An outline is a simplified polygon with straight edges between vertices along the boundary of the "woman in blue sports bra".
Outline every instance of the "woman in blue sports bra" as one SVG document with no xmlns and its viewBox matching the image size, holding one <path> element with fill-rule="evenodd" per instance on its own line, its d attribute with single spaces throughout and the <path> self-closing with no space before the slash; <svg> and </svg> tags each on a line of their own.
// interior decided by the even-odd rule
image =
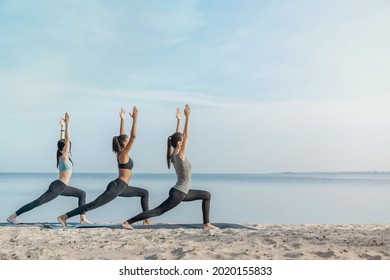
<svg viewBox="0 0 390 280">
<path fill-rule="evenodd" d="M 9 217 L 7 219 L 8 222 L 16 224 L 18 223 L 16 217 L 39 206 L 52 200 L 58 196 L 69 196 L 78 197 L 78 205 L 80 206 L 85 204 L 85 199 L 86 195 L 85 192 L 79 189 L 69 186 L 72 173 L 73 163 L 69 156 L 71 149 L 70 132 L 69 125 L 70 121 L 69 114 L 65 113 L 65 118 L 61 118 L 60 121 L 61 128 L 60 139 L 57 143 L 57 166 L 59 170 L 59 179 L 51 183 L 47 191 L 37 199 L 23 206 Z M 80 217 L 80 223 L 90 223 L 84 213 Z"/>
<path fill-rule="evenodd" d="M 138 110 L 134 105 L 133 110 L 133 114 L 129 113 L 133 120 L 133 122 L 130 137 L 126 136 L 124 125 L 126 114 L 125 110 L 121 107 L 120 116 L 120 136 L 113 136 L 112 147 L 113 151 L 116 155 L 117 159 L 119 174 L 117 179 L 109 183 L 105 191 L 93 201 L 77 208 L 65 214 L 58 217 L 59 222 L 64 226 L 67 226 L 66 220 L 71 217 L 81 214 L 85 214 L 86 212 L 99 207 L 113 200 L 118 196 L 123 197 L 141 197 L 141 206 L 143 211 L 149 210 L 149 193 L 145 189 L 132 186 L 128 186 L 130 179 L 132 175 L 133 161 L 128 155 L 134 143 L 136 136 L 138 114 Z M 152 222 L 148 219 L 144 220 L 144 224 L 149 224 Z"/>
</svg>

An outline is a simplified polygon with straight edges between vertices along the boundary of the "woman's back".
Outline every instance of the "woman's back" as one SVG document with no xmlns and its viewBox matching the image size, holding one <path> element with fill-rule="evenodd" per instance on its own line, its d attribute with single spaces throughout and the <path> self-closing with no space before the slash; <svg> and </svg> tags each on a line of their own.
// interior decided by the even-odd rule
<svg viewBox="0 0 390 280">
<path fill-rule="evenodd" d="M 127 162 L 123 163 L 122 164 L 119 160 L 119 158 L 117 158 L 118 167 L 118 171 L 119 173 L 118 178 L 120 179 L 128 184 L 130 180 L 132 173 L 132 169 L 134 164 L 131 158 L 129 156 Z"/>
<path fill-rule="evenodd" d="M 177 177 L 177 182 L 174 187 L 175 188 L 187 194 L 190 187 L 192 171 L 192 164 L 188 161 L 187 157 L 184 161 L 180 158 L 179 153 L 172 155 L 171 161 L 175 169 L 175 170 Z"/>
<path fill-rule="evenodd" d="M 69 185 L 71 179 L 72 173 L 73 164 L 68 157 L 67 160 L 64 161 L 62 155 L 59 159 L 59 166 L 58 164 L 59 172 L 59 180 L 61 180 L 64 184 Z"/>
</svg>

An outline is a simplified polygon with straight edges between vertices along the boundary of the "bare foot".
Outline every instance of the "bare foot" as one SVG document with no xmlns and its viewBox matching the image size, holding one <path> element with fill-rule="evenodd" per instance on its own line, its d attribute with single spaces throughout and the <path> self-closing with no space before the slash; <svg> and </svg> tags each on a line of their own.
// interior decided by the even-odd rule
<svg viewBox="0 0 390 280">
<path fill-rule="evenodd" d="M 129 230 L 133 230 L 134 228 L 126 221 L 122 223 L 122 227 Z"/>
<path fill-rule="evenodd" d="M 207 224 L 203 224 L 203 229 L 217 229 L 219 228 L 215 226 L 210 223 L 205 223 Z"/>
<path fill-rule="evenodd" d="M 146 225 L 152 225 L 153 223 L 151 219 L 147 219 L 143 221 L 143 224 Z"/>
<path fill-rule="evenodd" d="M 68 218 L 66 214 L 64 215 L 62 215 L 57 218 L 57 219 L 61 224 L 61 225 L 65 227 L 68 226 L 66 222 L 67 218 Z"/>
<path fill-rule="evenodd" d="M 19 223 L 16 219 L 17 216 L 16 213 L 13 213 L 12 215 L 7 218 L 7 221 L 13 224 L 19 224 Z"/>
<path fill-rule="evenodd" d="M 89 221 L 86 216 L 87 215 L 83 214 L 81 215 L 80 216 L 80 223 L 83 224 L 93 224 L 93 222 Z"/>
</svg>

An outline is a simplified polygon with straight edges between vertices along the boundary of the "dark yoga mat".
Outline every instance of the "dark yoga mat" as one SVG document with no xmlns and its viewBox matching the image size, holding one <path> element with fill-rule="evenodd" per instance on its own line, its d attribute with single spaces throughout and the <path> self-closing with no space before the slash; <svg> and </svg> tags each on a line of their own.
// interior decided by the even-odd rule
<svg viewBox="0 0 390 280">
<path fill-rule="evenodd" d="M 18 224 L 4 223 L 0 223 L 0 227 L 8 226 L 13 227 L 31 227 L 31 226 L 48 228 L 53 229 L 63 229 L 86 228 L 107 228 L 120 229 L 122 224 L 101 224 L 97 223 L 93 224 L 68 223 L 68 226 L 66 227 L 61 226 L 59 223 L 53 223 L 45 222 L 43 223 L 22 223 Z M 184 228 L 201 229 L 202 224 L 154 224 L 152 225 L 132 225 L 136 229 L 177 229 Z M 237 229 L 242 229 L 257 230 L 257 229 L 250 227 L 238 224 L 224 223 L 212 223 L 216 226 L 221 229 L 226 229 L 230 228 Z"/>
</svg>

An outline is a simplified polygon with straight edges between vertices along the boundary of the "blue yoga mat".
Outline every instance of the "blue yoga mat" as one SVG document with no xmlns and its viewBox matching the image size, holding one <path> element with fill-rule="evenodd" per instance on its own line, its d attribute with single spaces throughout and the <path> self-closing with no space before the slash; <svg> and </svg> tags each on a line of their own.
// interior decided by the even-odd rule
<svg viewBox="0 0 390 280">
<path fill-rule="evenodd" d="M 121 226 L 121 224 L 102 224 L 98 223 L 88 224 L 72 223 L 68 223 L 68 225 L 67 227 L 63 227 L 60 223 L 47 223 L 43 224 L 44 227 L 52 229 L 65 229 L 84 228 L 120 228 Z"/>
</svg>

